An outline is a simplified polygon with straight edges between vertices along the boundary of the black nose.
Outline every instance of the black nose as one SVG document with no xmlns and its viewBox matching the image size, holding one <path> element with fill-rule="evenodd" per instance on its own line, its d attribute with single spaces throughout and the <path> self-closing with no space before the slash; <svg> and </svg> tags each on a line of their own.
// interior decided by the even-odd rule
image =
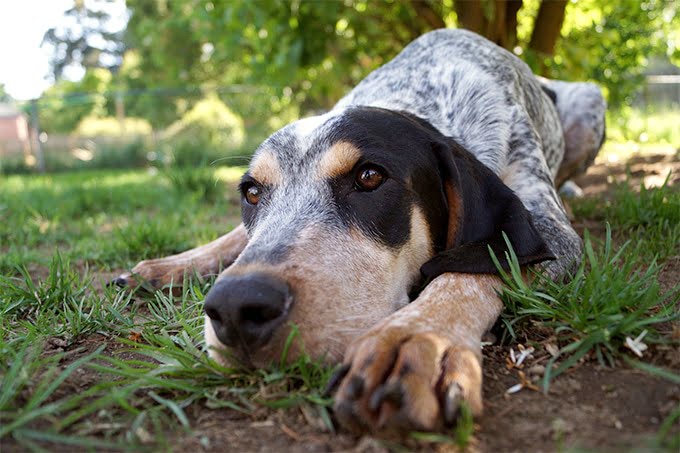
<svg viewBox="0 0 680 453">
<path fill-rule="evenodd" d="M 276 328 L 284 322 L 288 314 L 292 298 L 290 296 L 288 287 L 285 283 L 265 274 L 251 274 L 242 276 L 227 276 L 218 281 L 206 296 L 204 310 L 211 320 L 212 326 L 219 340 L 227 346 L 234 347 L 239 346 L 252 351 L 268 342 Z"/>
</svg>

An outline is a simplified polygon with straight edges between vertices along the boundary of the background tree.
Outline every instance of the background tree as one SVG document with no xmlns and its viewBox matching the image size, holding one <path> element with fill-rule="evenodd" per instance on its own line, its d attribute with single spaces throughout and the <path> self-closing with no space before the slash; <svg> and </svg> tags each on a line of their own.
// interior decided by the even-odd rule
<svg viewBox="0 0 680 453">
<path fill-rule="evenodd" d="M 97 0 L 89 3 L 82 0 L 74 0 L 73 7 L 65 12 L 69 25 L 64 27 L 54 27 L 47 30 L 43 37 L 42 45 L 51 49 L 50 65 L 55 82 L 61 79 L 65 69 L 72 65 L 77 65 L 87 68 L 106 68 L 114 71 L 121 64 L 121 57 L 124 51 L 121 30 L 110 30 L 112 17 L 109 12 L 110 6 L 114 4 L 114 0 Z"/>
<path fill-rule="evenodd" d="M 82 119 L 90 115 L 101 116 L 107 116 L 107 91 L 113 75 L 107 70 L 99 68 L 88 70 L 80 81 L 76 82 L 62 79 L 46 90 L 39 102 L 39 107 L 41 128 L 48 133 L 68 133 L 74 130 Z"/>
<path fill-rule="evenodd" d="M 434 28 L 461 26 L 475 31 L 519 55 L 536 71 L 554 77 L 570 80 L 596 80 L 608 91 L 610 106 L 617 107 L 629 103 L 650 57 L 657 56 L 677 61 L 680 38 L 679 3 L 673 0 L 581 0 L 569 2 L 565 0 L 397 0 L 380 2 L 365 0 L 332 1 L 328 2 L 288 0 L 172 1 L 126 0 L 130 16 L 126 29 L 119 35 L 107 34 L 113 50 L 126 53 L 114 69 L 109 89 L 141 94 L 125 97 L 128 114 L 147 118 L 155 127 L 164 127 L 176 120 L 202 98 L 205 90 L 218 92 L 221 100 L 236 112 L 262 118 L 287 111 L 327 109 L 369 72 L 390 59 L 415 37 Z M 76 60 L 67 52 L 55 52 L 53 65 L 56 72 Z M 255 87 L 252 96 L 235 97 L 223 88 L 243 84 Z M 90 43 L 89 35 L 98 36 L 103 26 L 83 29 L 83 40 Z M 55 35 L 55 48 L 68 47 L 71 40 L 62 45 L 62 35 Z M 92 15 L 94 7 L 84 10 L 77 5 L 73 10 Z M 100 54 L 93 66 L 104 66 L 104 53 Z"/>
<path fill-rule="evenodd" d="M 0 83 L 0 102 L 10 102 L 12 101 L 12 97 L 7 93 L 4 83 Z"/>
</svg>

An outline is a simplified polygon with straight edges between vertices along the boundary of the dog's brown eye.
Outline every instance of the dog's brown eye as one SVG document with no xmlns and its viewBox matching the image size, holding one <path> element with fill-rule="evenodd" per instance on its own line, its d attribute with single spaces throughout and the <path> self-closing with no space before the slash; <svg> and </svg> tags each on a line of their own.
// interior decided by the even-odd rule
<svg viewBox="0 0 680 453">
<path fill-rule="evenodd" d="M 244 191 L 244 195 L 248 203 L 252 205 L 257 205 L 260 199 L 262 191 L 261 188 L 251 183 Z"/>
<path fill-rule="evenodd" d="M 356 184 L 359 189 L 365 191 L 371 191 L 376 189 L 383 183 L 385 178 L 381 170 L 376 167 L 372 166 L 366 166 L 361 168 L 357 174 L 355 181 Z"/>
</svg>

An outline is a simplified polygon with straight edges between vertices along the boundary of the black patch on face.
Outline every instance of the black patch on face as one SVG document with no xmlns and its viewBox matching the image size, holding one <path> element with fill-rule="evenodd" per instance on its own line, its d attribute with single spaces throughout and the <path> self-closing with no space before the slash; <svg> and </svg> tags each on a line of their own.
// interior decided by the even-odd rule
<svg viewBox="0 0 680 453">
<path fill-rule="evenodd" d="M 432 151 L 430 133 L 411 119 L 398 113 L 376 108 L 356 108 L 348 111 L 321 143 L 314 145 L 327 149 L 333 144 L 341 141 L 350 143 L 360 150 L 362 157 L 351 171 L 330 181 L 338 211 L 344 223 L 358 228 L 366 235 L 389 247 L 396 248 L 404 245 L 410 237 L 412 207 L 417 206 L 423 211 L 436 245 L 445 241 L 447 215 L 446 204 L 436 159 Z M 368 163 L 382 169 L 386 178 L 382 185 L 370 192 L 361 191 L 355 184 L 357 173 Z"/>
<path fill-rule="evenodd" d="M 503 267 L 507 267 L 504 257 L 507 248 L 502 234 L 506 234 L 522 266 L 555 258 L 533 224 L 531 216 L 517 196 L 497 176 L 451 138 L 444 136 L 427 122 L 410 114 L 375 108 L 361 107 L 349 110 L 326 139 L 330 143 L 347 140 L 361 150 L 362 158 L 351 173 L 333 181 L 332 186 L 341 215 L 347 221 L 383 243 L 395 248 L 404 244 L 410 237 L 410 208 L 415 205 L 421 208 L 428 224 L 436 256 L 422 267 L 423 276 L 430 279 L 446 272 L 493 273 L 498 272 L 489 254 L 489 246 L 496 253 Z M 388 177 L 384 184 L 375 191 L 366 193 L 358 192 L 353 188 L 355 174 L 366 162 L 384 168 Z M 457 198 L 455 205 L 449 206 L 444 189 L 445 184 L 449 185 Z M 447 232 L 450 222 L 456 233 L 452 243 L 447 245 Z M 453 209 L 450 219 L 449 208 Z"/>
<path fill-rule="evenodd" d="M 415 205 L 423 212 L 428 226 L 435 256 L 420 269 L 424 277 L 429 280 L 445 272 L 495 273 L 496 269 L 487 250 L 490 246 L 506 268 L 503 256 L 506 250 L 503 233 L 508 236 L 521 264 L 530 264 L 554 258 L 534 226 L 531 216 L 517 196 L 490 170 L 452 139 L 444 136 L 427 122 L 410 114 L 369 107 L 351 108 L 340 116 L 331 119 L 308 149 L 296 150 L 297 143 L 287 142 L 277 153 L 287 153 L 293 164 L 308 165 L 338 142 L 348 142 L 360 151 L 361 158 L 351 171 L 328 181 L 338 216 L 324 221 L 360 229 L 366 236 L 396 250 L 410 239 L 412 210 Z M 378 169 L 386 176 L 383 184 L 371 191 L 361 190 L 356 183 L 356 176 L 366 164 Z M 241 199 L 244 224 L 250 229 L 256 222 L 259 210 L 266 209 L 270 188 L 264 187 L 259 205 L 252 205 Z M 451 188 L 457 199 L 450 207 L 446 196 L 445 185 Z M 446 243 L 449 224 L 456 229 L 451 245 Z M 305 171 L 291 172 L 291 178 L 308 177 Z M 255 181 L 246 173 L 242 188 Z M 274 254 L 285 256 L 285 249 Z M 292 231 L 285 236 L 295 236 Z"/>
</svg>

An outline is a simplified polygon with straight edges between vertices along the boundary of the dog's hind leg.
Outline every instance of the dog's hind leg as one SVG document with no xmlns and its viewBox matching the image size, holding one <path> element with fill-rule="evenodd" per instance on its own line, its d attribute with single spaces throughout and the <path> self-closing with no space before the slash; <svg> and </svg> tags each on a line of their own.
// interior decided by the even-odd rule
<svg viewBox="0 0 680 453">
<path fill-rule="evenodd" d="M 598 86 L 591 83 L 568 82 L 538 78 L 548 92 L 552 92 L 552 97 L 557 109 L 564 133 L 565 153 L 554 183 L 559 188 L 568 180 L 586 171 L 597 155 L 605 139 L 605 117 L 606 103 Z"/>
<path fill-rule="evenodd" d="M 113 280 L 110 284 L 134 289 L 139 286 L 151 289 L 158 289 L 170 284 L 181 287 L 184 277 L 194 275 L 205 277 L 218 274 L 224 269 L 233 263 L 247 244 L 247 236 L 245 226 L 241 224 L 230 232 L 209 243 L 182 253 L 158 259 L 146 260 L 139 263 L 129 272 L 125 273 Z"/>
</svg>

